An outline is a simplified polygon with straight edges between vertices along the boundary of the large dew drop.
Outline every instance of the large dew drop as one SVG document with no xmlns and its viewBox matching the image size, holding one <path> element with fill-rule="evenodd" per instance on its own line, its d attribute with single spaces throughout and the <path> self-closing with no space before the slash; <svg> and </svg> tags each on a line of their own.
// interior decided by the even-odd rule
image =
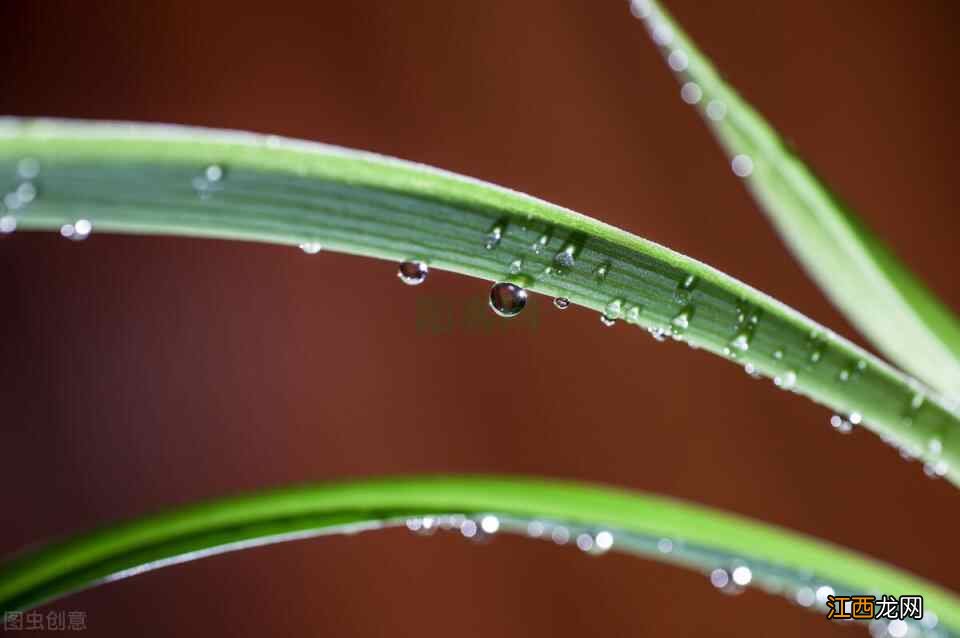
<svg viewBox="0 0 960 638">
<path fill-rule="evenodd" d="M 412 286 L 421 284 L 426 280 L 428 273 L 428 266 L 422 261 L 411 260 L 402 262 L 399 266 L 397 274 L 400 280 L 404 283 Z"/>
<path fill-rule="evenodd" d="M 496 314 L 503 317 L 513 317 L 519 314 L 523 310 L 526 305 L 528 296 L 526 290 L 514 284 L 506 282 L 494 283 L 490 291 L 489 304 Z"/>
</svg>

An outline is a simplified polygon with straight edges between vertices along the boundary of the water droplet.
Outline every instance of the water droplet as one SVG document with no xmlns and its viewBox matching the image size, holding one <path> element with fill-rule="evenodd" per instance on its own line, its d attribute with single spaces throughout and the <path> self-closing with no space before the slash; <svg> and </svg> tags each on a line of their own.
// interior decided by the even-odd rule
<svg viewBox="0 0 960 638">
<path fill-rule="evenodd" d="M 16 217 L 10 214 L 6 215 L 0 216 L 0 234 L 8 234 L 12 233 L 16 230 L 17 222 Z"/>
<path fill-rule="evenodd" d="M 889 622 L 886 629 L 887 633 L 893 638 L 903 638 L 907 635 L 909 627 L 905 621 L 901 619 L 894 619 Z"/>
<path fill-rule="evenodd" d="M 680 92 L 681 99 L 687 104 L 694 105 L 700 102 L 703 94 L 701 88 L 696 82 L 688 81 L 682 85 Z"/>
<path fill-rule="evenodd" d="M 510 274 L 518 274 L 522 271 L 523 263 L 522 259 L 517 259 L 512 261 L 509 267 Z"/>
<path fill-rule="evenodd" d="M 18 175 L 21 179 L 30 180 L 35 178 L 39 175 L 40 169 L 40 165 L 38 160 L 34 158 L 23 158 L 18 162 L 17 171 Z"/>
<path fill-rule="evenodd" d="M 734 584 L 743 587 L 748 585 L 752 580 L 752 571 L 749 567 L 742 565 L 735 567 L 732 573 L 732 580 Z"/>
<path fill-rule="evenodd" d="M 712 570 L 709 577 L 712 585 L 717 588 L 722 588 L 727 586 L 730 581 L 730 575 L 725 569 L 717 568 Z"/>
<path fill-rule="evenodd" d="M 808 587 L 801 587 L 795 592 L 794 599 L 801 607 L 812 607 L 816 602 L 816 594 L 812 588 Z"/>
<path fill-rule="evenodd" d="M 831 426 L 837 431 L 844 434 L 852 432 L 853 428 L 853 424 L 845 419 L 838 415 L 833 415 L 830 419 Z"/>
<path fill-rule="evenodd" d="M 528 296 L 526 290 L 514 284 L 506 282 L 500 282 L 493 285 L 490 291 L 489 304 L 496 314 L 502 317 L 512 317 L 518 315 L 526 305 Z"/>
<path fill-rule="evenodd" d="M 426 280 L 428 273 L 428 266 L 423 261 L 411 260 L 402 262 L 399 266 L 397 274 L 400 280 L 404 283 L 412 286 L 421 284 Z"/>
<path fill-rule="evenodd" d="M 406 525 L 407 529 L 419 535 L 432 535 L 438 528 L 436 518 L 427 516 L 428 517 L 416 518 L 411 518 L 406 521 Z"/>
<path fill-rule="evenodd" d="M 731 164 L 732 171 L 739 177 L 747 177 L 752 174 L 754 167 L 753 161 L 749 156 L 742 154 L 738 154 L 732 159 Z"/>
<path fill-rule="evenodd" d="M 304 253 L 312 255 L 319 253 L 322 249 L 322 245 L 317 242 L 305 242 L 299 244 L 299 247 Z"/>
<path fill-rule="evenodd" d="M 540 254 L 550 241 L 550 236 L 547 234 L 542 234 L 539 238 L 531 247 L 535 254 Z"/>
<path fill-rule="evenodd" d="M 616 299 L 608 303 L 605 308 L 604 313 L 607 317 L 612 319 L 616 319 L 620 317 L 622 312 L 623 304 L 622 300 Z"/>
<path fill-rule="evenodd" d="M 665 341 L 666 337 L 665 334 L 667 333 L 662 328 L 656 327 L 648 327 L 648 333 L 657 341 L 661 342 Z"/>
<path fill-rule="evenodd" d="M 586 533 L 580 533 L 577 537 L 575 542 L 577 546 L 581 551 L 588 552 L 593 548 L 594 544 L 594 539 L 590 534 Z"/>
<path fill-rule="evenodd" d="M 795 384 L 797 380 L 797 374 L 793 371 L 787 371 L 781 375 L 775 376 L 774 381 L 775 385 L 783 389 L 791 389 Z"/>
<path fill-rule="evenodd" d="M 494 534 L 500 529 L 500 521 L 495 515 L 485 515 L 480 522 L 480 526 L 483 531 L 488 534 Z"/>
<path fill-rule="evenodd" d="M 468 519 L 463 522 L 460 526 L 460 531 L 462 535 L 466 538 L 471 539 L 476 537 L 478 533 L 478 527 L 475 521 Z"/>
<path fill-rule="evenodd" d="M 629 323 L 635 324 L 640 322 L 641 308 L 635 305 L 630 307 L 625 316 L 625 320 Z"/>
<path fill-rule="evenodd" d="M 942 441 L 936 437 L 932 437 L 928 442 L 928 449 L 931 454 L 938 456 L 942 454 Z"/>
<path fill-rule="evenodd" d="M 223 168 L 219 165 L 214 164 L 208 166 L 205 170 L 204 174 L 207 181 L 212 182 L 219 182 L 223 178 L 224 174 Z"/>
<path fill-rule="evenodd" d="M 742 592 L 742 588 L 732 581 L 730 572 L 723 568 L 715 568 L 709 575 L 710 581 L 713 586 L 722 592 L 728 594 L 738 594 Z"/>
<path fill-rule="evenodd" d="M 560 526 L 556 526 L 551 531 L 551 538 L 553 542 L 559 545 L 563 545 L 569 541 L 570 534 L 566 527 Z"/>
<path fill-rule="evenodd" d="M 528 535 L 535 538 L 538 538 L 542 536 L 545 530 L 545 527 L 543 523 L 539 521 L 532 521 L 528 523 L 527 530 Z"/>
<path fill-rule="evenodd" d="M 843 369 L 839 372 L 838 377 L 841 382 L 847 382 L 850 378 L 851 374 L 849 370 Z"/>
<path fill-rule="evenodd" d="M 784 356 L 784 352 L 782 350 L 778 349 L 773 354 L 774 359 L 778 360 L 782 360 Z"/>
<path fill-rule="evenodd" d="M 605 530 L 597 533 L 594 540 L 596 548 L 600 551 L 607 551 L 612 548 L 614 541 L 614 535 L 610 532 Z"/>
<path fill-rule="evenodd" d="M 630 7 L 631 12 L 637 19 L 646 20 L 651 14 L 652 10 L 650 0 L 632 0 Z"/>
<path fill-rule="evenodd" d="M 819 605 L 825 606 L 827 603 L 829 597 L 835 595 L 835 590 L 828 585 L 822 585 L 816 589 L 815 596 L 816 600 Z"/>
<path fill-rule="evenodd" d="M 554 256 L 554 261 L 559 269 L 568 269 L 574 266 L 575 260 L 575 246 L 568 244 L 559 252 Z"/>
<path fill-rule="evenodd" d="M 848 418 L 851 424 L 856 425 L 860 425 L 862 421 L 862 415 L 857 412 L 852 412 Z"/>
<path fill-rule="evenodd" d="M 949 465 L 945 460 L 941 459 L 934 462 L 928 462 L 924 464 L 924 471 L 930 478 L 936 478 L 945 476 L 949 470 Z"/>
<path fill-rule="evenodd" d="M 747 333 L 740 333 L 733 340 L 730 345 L 734 348 L 741 351 L 745 351 L 749 350 L 750 342 L 749 344 L 750 335 Z"/>
<path fill-rule="evenodd" d="M 684 330 L 689 327 L 690 319 L 690 314 L 689 310 L 685 309 L 678 314 L 673 318 L 671 322 L 674 327 L 680 330 Z"/>
<path fill-rule="evenodd" d="M 761 373 L 757 371 L 756 367 L 751 363 L 746 363 L 744 367 L 744 372 L 752 378 L 757 379 L 762 377 Z"/>
<path fill-rule="evenodd" d="M 603 263 L 598 266 L 594 272 L 594 276 L 595 276 L 597 280 L 602 281 L 607 275 L 610 267 L 610 263 Z"/>
<path fill-rule="evenodd" d="M 651 30 L 654 41 L 661 46 L 668 46 L 673 40 L 674 36 L 673 31 L 669 24 L 661 20 L 653 24 Z"/>
<path fill-rule="evenodd" d="M 555 307 L 561 310 L 564 310 L 568 308 L 570 304 L 569 300 L 563 297 L 556 297 L 553 302 Z"/>
<path fill-rule="evenodd" d="M 616 323 L 616 319 L 610 317 L 605 314 L 601 314 L 600 319 L 602 324 L 606 327 L 612 327 Z"/>
<path fill-rule="evenodd" d="M 30 182 L 22 182 L 17 188 L 15 192 L 21 206 L 31 203 L 35 198 L 37 194 L 36 187 Z"/>
<path fill-rule="evenodd" d="M 492 227 L 488 234 L 484 245 L 487 250 L 492 250 L 496 248 L 501 241 L 503 234 L 503 228 L 499 224 Z"/>
<path fill-rule="evenodd" d="M 727 108 L 725 104 L 721 101 L 713 99 L 707 104 L 706 111 L 708 118 L 714 121 L 721 121 L 726 115 Z"/>
<path fill-rule="evenodd" d="M 659 552 L 664 554 L 668 554 L 672 552 L 674 548 L 674 544 L 672 540 L 668 538 L 660 538 L 657 543 L 657 548 Z"/>
<path fill-rule="evenodd" d="M 76 241 L 81 241 L 88 238 L 93 228 L 92 222 L 86 219 L 81 218 L 72 223 L 63 224 L 60 229 L 61 236 Z"/>
<path fill-rule="evenodd" d="M 668 64 L 673 71 L 680 72 L 685 71 L 689 65 L 689 61 L 688 57 L 684 51 L 678 49 L 671 52 L 668 57 Z"/>
</svg>

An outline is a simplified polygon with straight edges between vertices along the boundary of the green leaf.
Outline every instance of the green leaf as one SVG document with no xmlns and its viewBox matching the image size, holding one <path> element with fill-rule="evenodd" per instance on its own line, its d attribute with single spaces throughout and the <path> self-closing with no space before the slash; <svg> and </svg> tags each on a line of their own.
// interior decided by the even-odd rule
<svg viewBox="0 0 960 638">
<path fill-rule="evenodd" d="M 805 395 L 870 428 L 909 454 L 923 459 L 929 472 L 960 481 L 960 428 L 956 406 L 859 347 L 764 294 L 700 262 L 593 219 L 513 191 L 416 164 L 333 147 L 257 135 L 166 126 L 39 120 L 0 119 L 0 175 L 7 175 L 7 210 L 0 219 L 0 228 L 71 231 L 78 218 L 92 222 L 93 232 L 164 234 L 250 240 L 292 245 L 319 242 L 325 249 L 392 260 L 422 260 L 430 266 L 492 280 L 510 280 L 537 292 L 558 297 L 707 350 L 776 380 L 777 385 Z"/>
<path fill-rule="evenodd" d="M 960 396 L 960 326 L 954 314 L 937 299 L 827 186 L 795 155 L 770 124 L 725 83 L 709 61 L 658 2 L 651 0 L 632 0 L 632 11 L 644 21 L 654 40 L 683 84 L 680 97 L 697 107 L 729 155 L 734 172 L 744 178 L 745 183 L 797 258 L 837 307 L 889 358 L 935 388 L 954 396 Z"/>
<path fill-rule="evenodd" d="M 792 599 L 809 597 L 821 587 L 830 587 L 839 595 L 866 594 L 923 595 L 926 616 L 936 613 L 943 628 L 960 629 L 960 599 L 941 588 L 849 550 L 748 519 L 666 498 L 574 483 L 503 477 L 413 477 L 312 485 L 267 491 L 190 506 L 110 527 L 27 553 L 0 567 L 0 610 L 25 609 L 100 582 L 115 580 L 147 570 L 225 551 L 321 534 L 356 532 L 429 516 L 434 526 L 466 530 L 461 524 L 468 519 L 489 530 L 512 531 L 573 544 L 594 551 L 601 547 L 628 552 L 702 571 L 722 569 L 740 580 Z M 822 605 L 813 608 L 825 614 Z"/>
</svg>

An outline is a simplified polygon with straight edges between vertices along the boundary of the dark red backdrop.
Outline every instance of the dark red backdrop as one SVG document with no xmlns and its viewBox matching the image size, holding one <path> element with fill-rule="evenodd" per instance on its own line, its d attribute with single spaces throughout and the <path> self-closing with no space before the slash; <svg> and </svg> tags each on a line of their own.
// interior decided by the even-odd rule
<svg viewBox="0 0 960 638">
<path fill-rule="evenodd" d="M 83 244 L 24 232 L 0 242 L 0 396 L 2 431 L 0 551 L 177 503 L 288 482 L 394 473 L 512 472 L 599 481 L 688 498 L 835 540 L 958 589 L 956 493 L 867 434 L 834 435 L 826 411 L 714 358 L 622 326 L 603 330 L 595 314 L 574 310 L 559 314 L 540 298 L 540 328 L 507 336 L 460 331 L 447 336 L 418 333 L 413 315 L 423 294 L 483 301 L 484 283 L 435 272 L 420 290 L 399 285 L 392 264 L 331 254 L 312 257 L 278 247 L 209 241 L 95 236 Z M 495 181 L 586 212 L 709 262 L 856 338 L 789 257 L 693 112 L 679 101 L 677 86 L 623 2 L 275 2 L 247 11 L 237 3 L 2 3 L 0 112 L 159 121 L 250 129 L 376 150 Z M 392 532 L 296 543 L 233 554 L 155 572 L 62 600 L 55 608 L 86 610 L 91 635 L 315 635 L 458 634 L 473 636 L 646 635 L 845 635 L 844 630 L 757 592 L 730 600 L 691 573 L 621 556 L 587 557 L 574 550 L 506 537 L 486 546 Z M 674 0 L 669 5 L 734 83 L 952 306 L 960 308 L 960 285 L 949 262 L 956 257 L 957 5 L 945 1 L 757 3 Z"/>
</svg>

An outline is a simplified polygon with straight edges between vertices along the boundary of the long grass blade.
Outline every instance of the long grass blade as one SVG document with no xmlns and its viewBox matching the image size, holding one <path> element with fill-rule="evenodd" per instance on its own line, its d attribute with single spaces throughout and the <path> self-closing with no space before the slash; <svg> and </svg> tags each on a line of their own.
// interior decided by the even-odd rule
<svg viewBox="0 0 960 638">
<path fill-rule="evenodd" d="M 5 211 L 0 217 L 0 228 L 57 231 L 76 238 L 92 228 L 94 233 L 168 234 L 312 246 L 395 261 L 422 260 L 431 266 L 490 280 L 514 282 L 536 292 L 566 299 L 607 316 L 701 348 L 775 380 L 778 387 L 800 393 L 875 431 L 908 455 L 921 458 L 930 473 L 960 480 L 960 415 L 957 406 L 859 347 L 755 289 L 700 262 L 593 219 L 513 191 L 416 164 L 349 150 L 267 136 L 167 126 L 69 121 L 0 119 L 0 175 L 6 175 Z"/>
<path fill-rule="evenodd" d="M 660 3 L 650 0 L 632 0 L 632 12 L 643 20 L 653 39 L 682 83 L 681 99 L 697 108 L 729 155 L 733 172 L 741 178 L 800 262 L 837 307 L 891 360 L 940 391 L 960 397 L 960 321 L 867 227 L 862 220 L 844 205 L 780 137 L 775 129 L 729 85 Z"/>
<path fill-rule="evenodd" d="M 512 531 L 597 553 L 611 548 L 673 563 L 711 574 L 715 585 L 726 589 L 747 584 L 781 595 L 824 614 L 827 595 L 875 594 L 924 596 L 926 624 L 913 623 L 918 633 L 931 629 L 938 618 L 937 635 L 953 635 L 960 627 L 960 600 L 954 594 L 877 561 L 824 542 L 730 514 L 658 496 L 574 483 L 510 477 L 413 477 L 311 485 L 262 492 L 189 506 L 106 528 L 26 553 L 0 566 L 0 610 L 23 610 L 97 583 L 116 580 L 148 570 L 217 553 L 274 542 L 332 533 L 347 533 L 405 523 L 413 530 L 451 529 L 467 536 Z"/>
</svg>

